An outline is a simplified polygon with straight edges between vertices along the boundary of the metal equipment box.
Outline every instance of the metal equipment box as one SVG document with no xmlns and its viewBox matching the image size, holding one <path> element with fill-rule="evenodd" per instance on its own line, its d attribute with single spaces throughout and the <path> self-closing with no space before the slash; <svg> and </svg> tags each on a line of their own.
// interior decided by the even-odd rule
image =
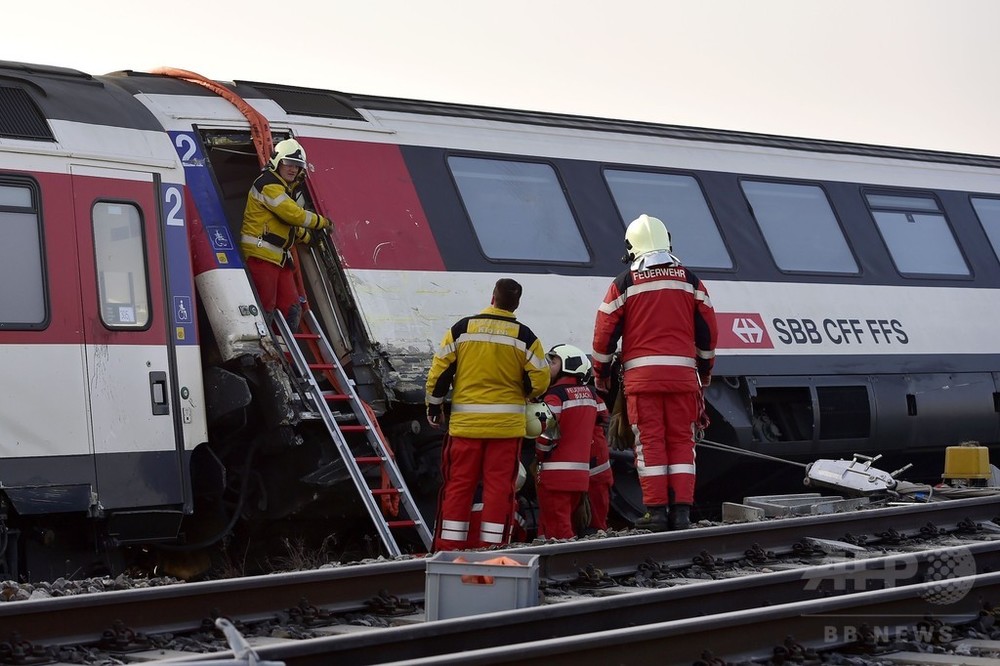
<svg viewBox="0 0 1000 666">
<path fill-rule="evenodd" d="M 448 619 L 498 611 L 532 607 L 539 604 L 539 555 L 508 554 L 497 552 L 442 551 L 426 559 L 425 600 L 425 615 L 427 620 Z M 497 563 L 501 558 L 508 564 Z"/>
</svg>

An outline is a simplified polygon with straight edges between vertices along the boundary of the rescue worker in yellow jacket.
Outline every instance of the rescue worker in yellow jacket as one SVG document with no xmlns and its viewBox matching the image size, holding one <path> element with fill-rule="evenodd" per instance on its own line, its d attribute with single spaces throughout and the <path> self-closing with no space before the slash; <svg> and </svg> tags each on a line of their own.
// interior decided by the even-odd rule
<svg viewBox="0 0 1000 666">
<path fill-rule="evenodd" d="M 309 243 L 312 237 L 311 232 L 326 229 L 330 226 L 329 220 L 314 212 L 305 209 L 303 187 L 308 167 L 304 149 L 295 139 L 286 139 L 276 144 L 269 161 L 254 182 L 248 194 L 241 232 L 241 250 L 254 283 L 265 314 L 269 321 L 275 308 L 281 311 L 292 331 L 297 330 L 302 311 L 301 299 L 296 284 L 293 264 L 290 252 L 295 243 Z"/>
<path fill-rule="evenodd" d="M 426 383 L 427 419 L 435 428 L 447 425 L 448 433 L 442 455 L 443 483 L 439 497 L 434 546 L 434 550 L 454 550 L 463 548 L 502 545 L 508 542 L 521 444 L 526 432 L 525 421 L 526 400 L 540 395 L 548 388 L 550 376 L 542 345 L 531 329 L 517 321 L 513 313 L 520 303 L 522 286 L 512 279 L 502 278 L 495 284 L 491 305 L 479 314 L 463 318 L 448 329 L 434 358 Z M 471 510 L 479 482 L 483 487 L 479 535 L 469 534 Z M 446 419 L 443 410 L 445 398 L 453 386 L 450 419 Z"/>
</svg>

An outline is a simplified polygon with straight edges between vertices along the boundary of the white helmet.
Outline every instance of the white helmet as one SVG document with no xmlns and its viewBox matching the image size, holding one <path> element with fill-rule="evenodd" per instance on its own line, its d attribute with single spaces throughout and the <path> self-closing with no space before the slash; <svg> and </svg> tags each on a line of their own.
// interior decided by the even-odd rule
<svg viewBox="0 0 1000 666">
<path fill-rule="evenodd" d="M 307 169 L 306 153 L 300 144 L 294 139 L 285 139 L 276 144 L 268 163 L 269 168 L 276 171 L 279 165 L 283 162 L 296 166 L 303 169 Z"/>
<path fill-rule="evenodd" d="M 543 402 L 527 402 L 525 409 L 525 415 L 526 437 L 531 439 L 539 437 L 547 428 L 553 417 L 552 413 L 547 403 Z"/>
<path fill-rule="evenodd" d="M 574 375 L 586 380 L 588 377 L 592 367 L 591 362 L 586 354 L 580 349 L 574 346 L 566 344 L 558 344 L 553 347 L 547 352 L 546 357 L 553 356 L 561 358 L 562 372 L 569 375 Z"/>
<path fill-rule="evenodd" d="M 657 251 L 671 252 L 672 248 L 670 235 L 663 222 L 660 219 L 643 214 L 630 223 L 626 230 L 625 237 L 626 254 L 622 261 L 627 263 L 646 253 Z"/>
</svg>

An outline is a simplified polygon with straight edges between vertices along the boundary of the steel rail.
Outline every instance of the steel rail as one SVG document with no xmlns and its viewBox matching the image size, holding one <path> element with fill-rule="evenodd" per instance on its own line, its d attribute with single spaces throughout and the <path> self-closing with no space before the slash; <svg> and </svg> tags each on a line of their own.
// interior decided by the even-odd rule
<svg viewBox="0 0 1000 666">
<path fill-rule="evenodd" d="M 423 598 L 425 583 L 425 565 L 422 559 L 357 565 L 316 570 L 127 590 L 0 604 L 0 625 L 7 631 L 16 631 L 24 639 L 35 643 L 58 642 L 62 644 L 94 641 L 118 619 L 134 631 L 147 633 L 197 629 L 201 619 L 217 615 L 248 622 L 272 618 L 283 609 L 297 607 L 304 598 L 312 605 L 336 612 L 356 611 L 383 588 L 391 589 L 398 597 Z"/>
<path fill-rule="evenodd" d="M 518 660 L 521 646 L 560 638 L 574 645 L 573 636 L 581 635 L 580 642 L 587 642 L 586 635 L 600 633 L 613 628 L 625 628 L 685 621 L 695 615 L 694 624 L 708 617 L 738 610 L 751 615 L 763 609 L 812 602 L 818 597 L 830 599 L 841 596 L 867 593 L 871 587 L 890 588 L 923 582 L 937 563 L 967 556 L 966 570 L 995 571 L 1000 564 L 1000 541 L 988 541 L 965 546 L 944 548 L 721 580 L 692 583 L 664 589 L 634 590 L 628 593 L 556 603 L 535 607 L 330 637 L 263 646 L 256 650 L 261 658 L 284 662 L 289 666 L 318 666 L 331 663 L 382 664 L 412 658 L 442 659 L 458 651 L 482 650 L 484 654 L 496 646 L 508 646 L 512 660 Z M 686 653 L 731 647 L 703 636 L 693 640 Z M 592 659 L 588 652 L 587 663 L 619 663 L 620 655 L 609 653 L 608 659 Z M 757 649 L 764 634 L 757 633 L 750 648 Z M 950 585 L 964 577 L 955 577 L 939 584 Z M 631 663 L 662 663 L 662 654 L 656 662 L 639 660 Z M 198 660 L 193 657 L 177 659 L 178 663 Z M 976 613 L 963 604 L 961 613 Z M 983 606 L 977 599 L 976 612 Z"/>
<path fill-rule="evenodd" d="M 866 538 L 868 544 L 880 543 L 882 534 L 893 532 L 912 538 L 930 527 L 952 532 L 965 522 L 988 522 L 1000 515 L 1000 496 L 920 504 L 911 504 L 880 509 L 801 517 L 741 524 L 716 526 L 666 533 L 633 535 L 604 540 L 584 540 L 564 543 L 558 548 L 532 546 L 512 549 L 512 552 L 543 554 L 540 576 L 553 580 L 573 579 L 584 566 L 591 565 L 613 576 L 631 573 L 637 563 L 649 559 L 670 565 L 690 564 L 692 557 L 703 551 L 714 557 L 727 561 L 736 561 L 744 558 L 748 549 L 755 544 L 766 550 L 786 555 L 795 543 L 806 537 L 843 541 L 849 535 Z"/>
<path fill-rule="evenodd" d="M 0 604 L 0 626 L 34 643 L 92 642 L 119 619 L 135 632 L 148 633 L 196 629 L 201 618 L 219 615 L 248 622 L 271 618 L 279 611 L 297 606 L 303 601 L 336 613 L 364 610 L 366 601 L 383 590 L 402 599 L 422 602 L 425 590 L 425 564 L 423 558 L 242 578 Z M 581 568 L 591 565 L 613 575 L 627 575 L 648 559 L 669 566 L 686 566 L 700 551 L 728 561 L 743 559 L 751 546 L 786 554 L 793 543 L 805 537 L 840 539 L 847 533 L 871 536 L 870 542 L 878 542 L 877 534 L 891 530 L 913 536 L 930 522 L 939 530 L 954 531 L 965 521 L 989 521 L 1000 512 L 1000 498 L 975 498 L 930 504 L 918 504 L 867 511 L 701 528 L 676 532 L 615 537 L 514 548 L 509 552 L 541 554 L 540 576 L 553 581 L 575 580 Z"/>
<path fill-rule="evenodd" d="M 952 579 L 953 583 L 968 586 L 969 592 L 961 599 L 945 606 L 931 603 L 925 598 L 934 594 L 937 583 L 923 583 L 832 598 L 792 603 L 748 611 L 735 611 L 635 627 L 623 627 L 580 635 L 461 652 L 457 644 L 452 654 L 422 657 L 386 663 L 382 666 L 410 666 L 464 664 L 509 664 L 549 666 L 577 666 L 581 663 L 615 664 L 622 666 L 652 664 L 691 664 L 703 659 L 707 650 L 714 658 L 735 662 L 772 657 L 774 649 L 790 636 L 802 648 L 835 649 L 851 645 L 862 632 L 863 625 L 884 629 L 887 635 L 905 629 L 917 632 L 920 624 L 933 617 L 956 625 L 976 619 L 983 607 L 984 600 L 1000 599 L 1000 572 Z M 287 666 L 300 666 L 304 662 L 288 660 Z"/>
</svg>

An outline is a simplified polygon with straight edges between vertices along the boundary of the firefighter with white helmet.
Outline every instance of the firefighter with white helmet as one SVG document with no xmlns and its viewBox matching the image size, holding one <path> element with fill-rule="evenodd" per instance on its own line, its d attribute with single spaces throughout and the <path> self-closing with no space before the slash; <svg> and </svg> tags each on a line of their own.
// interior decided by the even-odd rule
<svg viewBox="0 0 1000 666">
<path fill-rule="evenodd" d="M 276 144 L 269 160 L 249 191 L 241 231 L 241 249 L 257 290 L 264 312 L 269 316 L 276 307 L 283 313 L 293 331 L 297 329 L 301 313 L 301 298 L 295 282 L 291 251 L 294 243 L 309 243 L 314 232 L 330 227 L 329 219 L 306 209 L 303 186 L 308 168 L 305 150 L 295 139 L 286 139 Z"/>
<path fill-rule="evenodd" d="M 558 430 L 548 429 L 536 439 L 535 452 L 538 470 L 536 488 L 539 510 L 538 537 L 567 539 L 591 527 L 592 511 L 589 496 L 592 443 L 597 439 L 607 448 L 603 430 L 603 418 L 607 412 L 603 402 L 588 384 L 592 363 L 582 350 L 569 344 L 557 344 L 547 352 L 551 383 L 544 400 L 558 424 Z M 605 520 L 608 507 L 603 503 Z"/>
<path fill-rule="evenodd" d="M 627 269 L 613 280 L 597 313 L 593 345 L 595 382 L 600 390 L 608 391 L 610 365 L 620 341 L 627 409 L 635 436 L 635 460 L 647 512 L 635 526 L 656 531 L 687 528 L 690 524 L 690 508 L 694 498 L 695 476 L 694 434 L 700 411 L 701 389 L 710 383 L 717 337 L 716 320 L 707 289 L 702 282 L 673 255 L 670 235 L 662 221 L 644 213 L 630 223 L 625 234 Z"/>
</svg>

